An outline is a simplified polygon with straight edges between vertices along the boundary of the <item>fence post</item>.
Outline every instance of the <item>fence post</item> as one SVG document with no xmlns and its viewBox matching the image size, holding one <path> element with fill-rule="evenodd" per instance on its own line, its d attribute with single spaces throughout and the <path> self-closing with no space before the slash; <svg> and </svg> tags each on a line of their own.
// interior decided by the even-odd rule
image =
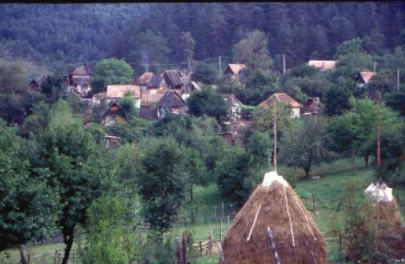
<svg viewBox="0 0 405 264">
<path fill-rule="evenodd" d="M 203 255 L 203 251 L 202 242 L 200 239 L 199 243 L 200 255 L 201 257 Z"/>
<path fill-rule="evenodd" d="M 31 257 L 30 253 L 27 253 L 27 259 L 29 264 L 31 263 L 30 259 L 31 261 Z"/>
<path fill-rule="evenodd" d="M 221 221 L 224 217 L 224 203 L 222 200 L 221 205 Z"/>
<path fill-rule="evenodd" d="M 227 231 L 229 231 L 229 229 L 230 217 L 228 214 L 227 219 Z"/>
</svg>

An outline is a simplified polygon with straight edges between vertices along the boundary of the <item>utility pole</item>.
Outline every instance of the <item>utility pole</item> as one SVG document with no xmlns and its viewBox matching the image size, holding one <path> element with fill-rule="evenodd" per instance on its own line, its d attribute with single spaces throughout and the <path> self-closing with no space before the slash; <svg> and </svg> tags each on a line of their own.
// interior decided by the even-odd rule
<svg viewBox="0 0 405 264">
<path fill-rule="evenodd" d="M 377 99 L 377 164 L 378 170 L 381 166 L 381 127 L 381 111 L 380 106 L 381 102 L 381 96 L 380 92 L 378 92 Z"/>
<path fill-rule="evenodd" d="M 375 61 L 374 60 L 373 71 L 376 72 L 376 70 L 377 62 Z"/>
<path fill-rule="evenodd" d="M 400 71 L 398 67 L 397 69 L 397 89 L 399 92 L 400 88 Z"/>
<path fill-rule="evenodd" d="M 219 75 L 220 78 L 222 75 L 222 59 L 220 55 L 218 58 Z"/>
<path fill-rule="evenodd" d="M 282 54 L 283 68 L 283 75 L 286 75 L 286 55 L 284 54 Z"/>
</svg>

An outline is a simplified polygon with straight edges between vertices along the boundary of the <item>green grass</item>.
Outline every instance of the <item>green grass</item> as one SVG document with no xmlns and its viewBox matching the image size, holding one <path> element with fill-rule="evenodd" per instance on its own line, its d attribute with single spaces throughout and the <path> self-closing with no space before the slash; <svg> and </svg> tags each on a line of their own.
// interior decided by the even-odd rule
<svg viewBox="0 0 405 264">
<path fill-rule="evenodd" d="M 337 204 L 344 194 L 346 186 L 350 183 L 355 186 L 355 190 L 352 194 L 358 199 L 364 199 L 363 191 L 370 183 L 375 181 L 374 172 L 370 169 L 363 168 L 362 160 L 358 159 L 346 159 L 331 163 L 325 163 L 314 168 L 312 175 L 320 175 L 321 179 L 302 179 L 297 181 L 295 185 L 295 189 L 297 193 L 304 202 L 308 210 L 312 210 L 312 193 L 314 193 L 318 204 L 317 206 L 318 214 L 314 215 L 313 217 L 321 232 L 325 233 L 329 231 L 331 226 L 335 224 L 341 216 L 341 212 L 336 212 Z M 208 235 L 212 233 L 215 239 L 219 239 L 220 233 L 220 223 L 213 223 L 209 224 L 197 224 L 172 228 L 168 234 L 173 237 L 180 237 L 184 231 L 192 232 L 194 243 L 208 239 Z M 213 184 L 206 187 L 195 186 L 194 191 L 194 201 L 202 207 L 209 208 L 218 207 L 221 203 L 221 198 L 217 186 Z M 64 248 L 64 244 L 55 244 L 31 247 L 26 247 L 32 256 L 47 253 L 54 253 L 56 249 Z M 329 263 L 342 263 L 341 258 L 338 252 L 337 245 L 333 238 L 325 237 L 328 247 Z M 205 264 L 218 263 L 218 256 L 207 256 L 205 257 L 200 257 L 192 261 L 193 264 Z M 279 174 L 299 177 L 303 175 L 302 170 L 296 170 L 282 167 Z M 401 200 L 405 202 L 405 188 L 396 187 L 394 190 L 394 195 Z M 19 258 L 19 254 L 18 250 L 8 250 L 14 261 L 11 263 L 18 263 Z M 226 220 L 222 225 L 222 235 L 225 235 L 227 228 Z M 47 258 L 46 264 L 53 263 L 51 258 Z M 183 209 L 182 214 L 187 215 L 188 211 Z M 405 208 L 401 208 L 403 216 Z M 35 261 L 31 263 L 43 263 Z"/>
</svg>

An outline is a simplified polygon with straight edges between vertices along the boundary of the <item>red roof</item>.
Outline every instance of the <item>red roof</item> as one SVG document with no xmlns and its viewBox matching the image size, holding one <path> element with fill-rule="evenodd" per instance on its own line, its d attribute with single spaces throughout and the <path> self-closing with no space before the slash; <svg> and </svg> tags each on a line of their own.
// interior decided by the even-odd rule
<svg viewBox="0 0 405 264">
<path fill-rule="evenodd" d="M 264 107 L 266 107 L 270 105 L 275 102 L 278 102 L 286 104 L 288 107 L 293 108 L 301 108 L 302 106 L 302 105 L 285 93 L 275 93 L 259 104 L 259 106 Z"/>
</svg>

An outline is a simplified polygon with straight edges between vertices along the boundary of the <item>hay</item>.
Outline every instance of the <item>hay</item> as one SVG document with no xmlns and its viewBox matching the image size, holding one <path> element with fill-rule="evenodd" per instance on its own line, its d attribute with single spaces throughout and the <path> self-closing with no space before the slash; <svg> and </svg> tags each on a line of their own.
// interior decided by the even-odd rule
<svg viewBox="0 0 405 264">
<path fill-rule="evenodd" d="M 224 260 L 224 264 L 248 264 L 277 263 L 274 253 L 275 249 L 281 263 L 292 264 L 316 263 L 321 264 L 327 263 L 326 245 L 319 230 L 314 223 L 311 216 L 306 210 L 304 206 L 295 192 L 289 185 L 286 188 L 282 182 L 276 180 L 272 182 L 269 187 L 259 185 L 251 195 L 248 200 L 236 216 L 233 224 L 226 236 L 222 245 Z M 251 233 L 249 241 L 246 241 L 260 205 L 262 205 L 259 213 Z M 269 230 L 271 230 L 272 239 L 269 239 Z M 277 247 L 272 249 L 272 244 Z"/>
</svg>

